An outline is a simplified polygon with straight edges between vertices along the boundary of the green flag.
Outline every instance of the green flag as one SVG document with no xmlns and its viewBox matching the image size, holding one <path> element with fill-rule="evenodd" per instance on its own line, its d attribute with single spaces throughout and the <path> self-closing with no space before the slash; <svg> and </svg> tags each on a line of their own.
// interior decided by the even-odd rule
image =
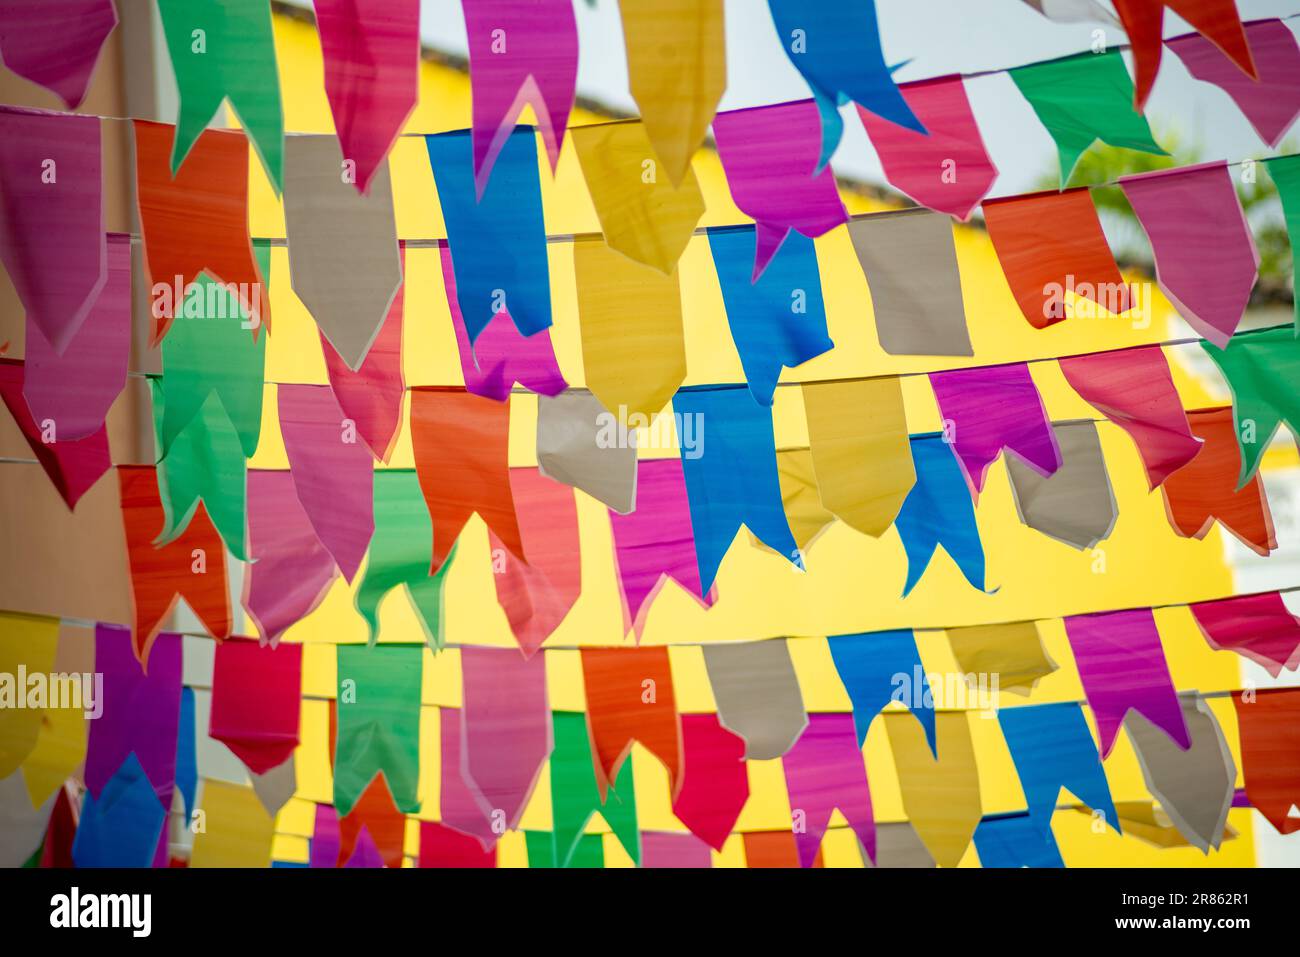
<svg viewBox="0 0 1300 957">
<path fill-rule="evenodd" d="M 418 792 L 422 670 L 424 647 L 416 645 L 338 645 L 337 650 L 337 736 L 334 766 L 334 803 L 340 817 L 347 815 L 376 774 L 383 772 L 397 808 L 404 814 L 417 813 L 420 807 Z"/>
<path fill-rule="evenodd" d="M 210 393 L 199 411 L 172 442 L 168 454 L 157 462 L 157 479 L 166 523 L 155 541 L 159 547 L 173 541 L 186 530 L 201 500 L 219 534 L 232 554 L 241 561 L 247 561 L 245 536 L 246 516 L 246 460 L 235 429 L 217 397 Z M 154 378 L 151 382 L 155 431 L 158 447 L 162 445 L 159 435 L 165 407 L 164 384 Z"/>
<path fill-rule="evenodd" d="M 1225 377 L 1233 396 L 1234 415 L 1242 462 L 1238 488 L 1244 486 L 1254 474 L 1274 434 L 1284 422 L 1296 436 L 1300 438 L 1300 342 L 1292 325 L 1235 334 L 1223 351 L 1206 341 L 1200 343 Z"/>
<path fill-rule="evenodd" d="M 374 474 L 374 530 L 364 571 L 355 595 L 355 606 L 369 626 L 371 645 L 377 641 L 379 606 L 385 595 L 397 586 L 404 586 L 423 625 L 429 647 L 436 652 L 445 645 L 444 596 L 445 580 L 455 556 L 455 545 L 436 574 L 430 575 L 432 560 L 432 524 L 416 473 L 412 470 L 382 469 Z"/>
<path fill-rule="evenodd" d="M 1062 188 L 1067 184 L 1081 155 L 1097 140 L 1116 146 L 1161 155 L 1168 155 L 1154 140 L 1146 119 L 1133 110 L 1134 88 L 1120 53 L 1114 51 L 1100 54 L 1087 53 L 1012 69 L 1011 77 L 1057 145 L 1060 162 Z"/>
<path fill-rule="evenodd" d="M 1286 156 L 1269 159 L 1265 161 L 1267 169 L 1279 192 L 1292 253 L 1294 276 L 1294 264 L 1297 258 L 1296 252 L 1300 247 L 1300 156 Z M 1295 296 L 1295 312 L 1296 334 L 1300 336 L 1300 296 Z"/>
<path fill-rule="evenodd" d="M 579 866 L 574 864 L 587 822 L 596 811 L 600 812 L 635 863 L 640 864 L 640 844 L 636 813 L 632 761 L 625 762 L 609 792 L 607 802 L 602 806 L 595 778 L 594 764 L 589 741 L 585 713 L 553 712 L 554 748 L 550 759 L 552 814 L 556 859 L 559 866 Z"/>
<path fill-rule="evenodd" d="M 157 0 L 180 100 L 172 157 L 172 173 L 180 168 L 193 145 L 213 118 L 224 99 L 228 99 L 259 156 L 278 195 L 282 191 L 284 122 L 269 0 Z"/>
</svg>

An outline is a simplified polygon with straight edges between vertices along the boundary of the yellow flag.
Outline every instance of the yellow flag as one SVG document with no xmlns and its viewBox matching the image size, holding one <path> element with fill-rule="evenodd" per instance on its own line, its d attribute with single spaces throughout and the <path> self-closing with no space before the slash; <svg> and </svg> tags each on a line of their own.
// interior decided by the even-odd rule
<svg viewBox="0 0 1300 957">
<path fill-rule="evenodd" d="M 620 0 L 630 88 L 644 121 L 650 140 L 674 184 L 681 184 L 696 149 L 702 143 L 726 86 L 726 60 L 723 0 Z"/>
<path fill-rule="evenodd" d="M 1000 691 L 1012 691 L 1027 696 L 1039 680 L 1057 669 L 1057 665 L 1046 651 L 1034 621 L 962 627 L 948 630 L 949 641 L 960 672 L 968 676 L 998 675 Z"/>
<path fill-rule="evenodd" d="M 58 646 L 59 620 L 16 614 L 2 614 L 0 618 L 0 778 L 4 778 L 16 771 L 35 746 L 45 712 L 45 700 Z M 40 684 L 39 695 L 29 695 L 29 676 L 35 676 Z"/>
<path fill-rule="evenodd" d="M 83 698 L 81 707 L 47 708 L 34 748 L 22 763 L 23 775 L 33 806 L 40 807 L 85 761 L 88 738 L 87 712 L 102 711 L 102 686 L 94 693 L 99 697 L 93 702 Z M 75 677 L 95 674 L 95 633 L 93 627 L 63 624 L 58 631 L 58 647 L 54 662 L 54 673 Z"/>
<path fill-rule="evenodd" d="M 644 425 L 665 406 L 687 374 L 678 275 L 665 275 L 611 250 L 601 239 L 581 238 L 573 243 L 579 314 L 586 385 L 605 407 L 626 423 L 633 415 L 644 417 Z"/>
<path fill-rule="evenodd" d="M 822 531 L 835 521 L 835 516 L 825 509 L 819 496 L 810 452 L 806 449 L 781 450 L 777 454 L 778 476 L 785 514 L 796 542 L 801 552 L 805 552 Z"/>
<path fill-rule="evenodd" d="M 938 761 L 933 757 L 921 725 L 912 714 L 901 712 L 885 712 L 880 715 L 884 720 L 897 771 L 904 808 L 917 833 L 940 867 L 955 867 L 963 857 L 982 815 L 979 777 L 967 714 L 963 712 L 938 713 L 936 719 Z"/>
<path fill-rule="evenodd" d="M 823 506 L 848 525 L 870 536 L 880 536 L 891 526 L 916 479 L 899 380 L 889 377 L 856 381 L 811 383 L 802 386 L 812 460 Z"/>
<path fill-rule="evenodd" d="M 695 173 L 689 167 L 677 186 L 662 172 L 642 121 L 630 121 L 569 128 L 607 244 L 630 258 L 666 273 L 672 273 L 706 207 Z"/>
<path fill-rule="evenodd" d="M 251 787 L 208 779 L 203 781 L 201 804 L 203 829 L 196 832 L 190 863 L 192 868 L 209 867 L 219 868 L 238 867 L 266 868 L 270 866 L 272 841 L 274 836 L 274 822 Z"/>
</svg>

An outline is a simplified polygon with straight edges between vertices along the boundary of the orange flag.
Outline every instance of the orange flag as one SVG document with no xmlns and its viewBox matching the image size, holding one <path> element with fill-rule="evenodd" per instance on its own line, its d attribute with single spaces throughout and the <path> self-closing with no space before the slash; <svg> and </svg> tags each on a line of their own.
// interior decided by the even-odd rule
<svg viewBox="0 0 1300 957">
<path fill-rule="evenodd" d="M 1216 519 L 1244 543 L 1264 557 L 1278 547 L 1265 490 L 1258 474 L 1238 490 L 1241 460 L 1231 407 L 1189 412 L 1187 417 L 1193 434 L 1205 441 L 1200 450 L 1190 462 L 1171 474 L 1161 486 L 1168 516 L 1172 525 L 1181 536 L 1201 539 L 1206 535 Z"/>
<path fill-rule="evenodd" d="M 339 818 L 339 848 L 335 867 L 343 867 L 355 853 L 363 827 L 369 835 L 387 868 L 403 867 L 406 818 L 396 807 L 384 774 L 376 774 L 358 799 L 349 813 Z M 333 769 L 337 734 L 337 701 L 331 700 L 328 705 L 328 753 L 331 773 Z"/>
<path fill-rule="evenodd" d="M 133 595 L 134 621 L 133 643 L 137 657 L 146 667 L 150 649 L 166 617 L 182 596 L 211 635 L 219 640 L 230 636 L 232 628 L 224 546 L 201 501 L 183 534 L 160 548 L 153 543 L 165 523 L 154 466 L 118 466 L 123 524 L 125 529 Z"/>
<path fill-rule="evenodd" d="M 256 337 L 260 324 L 270 325 L 269 298 L 265 281 L 258 271 L 248 230 L 248 144 L 241 131 L 208 129 L 199 136 L 184 165 L 173 177 L 170 165 L 175 129 L 170 125 L 135 119 L 137 192 L 147 271 L 152 288 L 151 306 L 154 323 L 151 344 L 156 346 L 166 334 L 177 311 L 184 310 L 187 288 L 204 271 L 224 284 L 233 284 Z"/>
<path fill-rule="evenodd" d="M 670 792 L 675 800 L 682 782 L 682 758 L 681 729 L 676 708 L 668 649 L 662 646 L 642 648 L 585 648 L 581 650 L 590 738 L 592 742 L 596 778 L 602 802 L 610 785 L 615 779 L 635 740 L 640 742 L 664 763 L 670 774 Z"/>
<path fill-rule="evenodd" d="M 1245 791 L 1252 805 L 1283 835 L 1300 830 L 1300 819 L 1290 814 L 1291 807 L 1300 802 L 1300 689 L 1267 689 L 1255 692 L 1249 700 L 1240 692 L 1233 695 L 1238 724 Z"/>
<path fill-rule="evenodd" d="M 423 388 L 412 390 L 410 416 L 416 471 L 433 525 L 433 559 L 430 573 L 436 572 L 448 556 L 466 522 L 476 511 L 502 544 L 517 557 L 526 562 L 509 478 L 508 459 L 509 403 L 501 403 L 454 388 Z"/>
<path fill-rule="evenodd" d="M 800 865 L 794 833 L 785 831 L 743 833 L 743 839 L 747 868 L 798 868 Z M 818 868 L 825 867 L 820 849 L 812 866 Z"/>
</svg>

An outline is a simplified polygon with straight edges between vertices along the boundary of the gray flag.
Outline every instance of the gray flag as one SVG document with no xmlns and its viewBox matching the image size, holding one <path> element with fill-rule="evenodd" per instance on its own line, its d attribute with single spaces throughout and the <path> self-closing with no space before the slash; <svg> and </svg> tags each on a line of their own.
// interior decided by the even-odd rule
<svg viewBox="0 0 1300 957">
<path fill-rule="evenodd" d="M 745 760 L 765 760 L 780 757 L 794 744 L 809 722 L 785 638 L 759 641 L 705 645 L 702 652 L 715 699 L 720 724 L 746 740 Z"/>
<path fill-rule="evenodd" d="M 1053 427 L 1060 450 L 1062 465 L 1051 476 L 1042 476 L 1015 455 L 1007 455 L 1006 460 L 1014 500 L 1022 523 L 1051 537 L 1082 550 L 1091 548 L 1110 535 L 1118 516 L 1117 505 L 1094 422 L 1086 420 L 1053 423 Z"/>
<path fill-rule="evenodd" d="M 635 508 L 637 460 L 633 431 L 626 431 L 627 443 L 610 443 L 601 438 L 608 430 L 601 427 L 611 415 L 589 390 L 570 389 L 554 397 L 538 396 L 536 448 L 539 469 L 543 475 L 569 486 L 584 491 L 620 514 L 627 514 Z"/>
</svg>

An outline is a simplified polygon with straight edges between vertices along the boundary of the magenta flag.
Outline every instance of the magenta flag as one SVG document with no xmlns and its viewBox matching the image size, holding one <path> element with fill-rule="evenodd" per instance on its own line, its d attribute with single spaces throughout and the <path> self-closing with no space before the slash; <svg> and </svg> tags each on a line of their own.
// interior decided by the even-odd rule
<svg viewBox="0 0 1300 957">
<path fill-rule="evenodd" d="M 336 576 L 336 560 L 321 542 L 299 498 L 292 472 L 251 470 L 247 473 L 247 499 L 249 563 L 246 570 L 242 603 L 260 633 L 262 642 L 275 647 L 284 631 L 310 613 L 322 602 Z"/>
<path fill-rule="evenodd" d="M 704 593 L 696 559 L 694 534 L 681 459 L 643 459 L 637 463 L 636 509 L 626 515 L 610 510 L 615 559 L 622 590 L 624 613 L 624 631 L 634 629 L 638 639 L 643 631 L 650 604 L 670 577 L 707 608 L 714 600 L 715 590 Z"/>
<path fill-rule="evenodd" d="M 405 285 L 398 287 L 380 330 L 358 369 L 352 370 L 322 332 L 320 336 L 330 386 L 345 416 L 356 422 L 356 429 L 377 460 L 388 462 L 399 434 L 405 386 L 401 358 Z M 405 259 L 405 243 L 401 248 Z"/>
<path fill-rule="evenodd" d="M 314 827 L 309 846 L 309 860 L 311 868 L 337 868 L 341 842 L 340 824 L 336 809 L 332 805 L 317 804 L 315 810 Z"/>
<path fill-rule="evenodd" d="M 712 855 L 709 846 L 691 833 L 641 832 L 641 867 L 647 869 L 691 869 L 712 867 Z"/>
<path fill-rule="evenodd" d="M 969 485 L 976 494 L 981 491 L 990 466 L 1003 449 L 1015 454 L 1042 476 L 1053 474 L 1062 464 L 1058 444 L 1040 396 L 1025 362 L 1014 364 L 931 373 L 929 377 L 944 424 L 945 439 L 951 443 Z"/>
<path fill-rule="evenodd" d="M 569 613 L 581 592 L 580 539 L 574 490 L 541 474 L 537 468 L 515 468 L 509 470 L 509 481 L 522 544 L 529 561 L 520 560 L 489 528 L 490 541 L 494 557 L 500 564 L 494 568 L 493 579 L 498 600 L 524 655 L 532 656 Z"/>
<path fill-rule="evenodd" d="M 812 867 L 833 811 L 839 808 L 872 861 L 876 859 L 876 836 L 870 791 L 864 762 L 851 713 L 809 714 L 809 724 L 794 745 L 782 758 L 792 814 L 804 813 L 804 829 L 794 829 L 801 867 Z"/>
<path fill-rule="evenodd" d="M 472 99 L 472 146 L 477 194 L 481 198 L 496 159 L 526 105 L 532 105 L 553 171 L 556 167 L 575 94 L 579 48 L 576 22 L 571 0 L 462 0 L 467 31 Z"/>
<path fill-rule="evenodd" d="M 1189 606 L 1206 641 L 1213 649 L 1234 651 L 1264 667 L 1276 679 L 1284 669 L 1293 670 L 1300 666 L 1300 620 L 1287 609 L 1280 593 L 1248 595 L 1210 602 L 1194 603 Z"/>
<path fill-rule="evenodd" d="M 476 839 L 484 850 L 492 850 L 500 835 L 493 830 L 492 822 L 481 807 L 474 791 L 467 786 L 462 776 L 462 758 L 461 754 L 463 734 L 461 709 L 443 706 L 439 709 L 441 750 L 440 757 L 440 804 L 441 824 Z"/>
<path fill-rule="evenodd" d="M 324 82 L 343 156 L 356 164 L 355 188 L 365 193 L 376 170 L 382 164 L 417 102 L 420 55 L 419 0 L 315 0 L 315 13 L 324 62 Z"/>
<path fill-rule="evenodd" d="M 1103 759 L 1109 755 L 1127 712 L 1135 711 L 1163 730 L 1185 752 L 1191 745 L 1190 734 L 1169 672 L 1152 611 L 1148 609 L 1131 610 L 1066 617 L 1065 622 L 1067 634 L 1088 703 L 1097 723 Z"/>
<path fill-rule="evenodd" d="M 568 384 L 560 370 L 554 352 L 549 328 L 528 336 L 521 335 L 505 307 L 495 313 L 475 342 L 471 344 L 457 295 L 454 269 L 449 246 L 443 244 L 440 248 L 442 274 L 467 391 L 502 402 L 507 401 L 515 382 L 537 393 L 553 397 L 565 390 Z"/>
<path fill-rule="evenodd" d="M 255 774 L 265 774 L 289 759 L 298 745 L 302 686 L 302 644 L 287 644 L 278 648 L 266 647 L 249 639 L 231 638 L 217 645 L 213 670 L 211 707 L 208 734 L 228 747 Z"/>
<path fill-rule="evenodd" d="M 60 439 L 82 439 L 102 429 L 112 404 L 125 386 L 130 351 L 132 306 L 130 237 L 123 234 L 110 235 L 107 248 L 107 279 L 80 329 L 70 340 L 62 355 L 56 352 L 28 315 L 26 334 L 24 395 L 35 422 L 53 421 Z"/>
<path fill-rule="evenodd" d="M 460 768 L 463 781 L 476 797 L 481 813 L 490 820 L 499 818 L 507 829 L 515 829 L 553 747 L 552 724 L 547 690 L 545 655 L 526 658 L 513 648 L 461 647 L 463 695 L 461 722 Z"/>
<path fill-rule="evenodd" d="M 1200 334 L 1219 348 L 1224 349 L 1244 314 L 1258 274 L 1259 256 L 1226 163 L 1219 162 L 1123 177 L 1118 180 L 1152 245 L 1158 283 L 1186 321 Z"/>
<path fill-rule="evenodd" d="M 1059 367 L 1070 385 L 1083 399 L 1103 413 L 1109 421 L 1123 429 L 1135 443 L 1144 465 L 1151 491 L 1162 484 L 1169 475 L 1192 460 L 1201 448 L 1201 440 L 1193 435 L 1179 395 L 1174 385 L 1167 360 L 1159 345 L 1142 347 L 1059 359 Z"/>
<path fill-rule="evenodd" d="M 750 795 L 745 758 L 745 742 L 741 737 L 723 727 L 715 713 L 680 714 L 683 770 L 679 792 L 672 805 L 673 813 L 705 844 L 720 851 Z"/>
<path fill-rule="evenodd" d="M 95 671 L 103 675 L 101 716 L 90 724 L 86 753 L 85 784 L 95 799 L 133 751 L 164 808 L 170 809 L 176 774 L 182 679 L 182 643 L 180 635 L 164 633 L 157 637 L 149 657 L 147 674 L 135 656 L 129 628 L 98 624 L 95 633 Z"/>
<path fill-rule="evenodd" d="M 114 0 L 0 0 L 0 57 L 10 71 L 57 94 L 71 110 L 77 108 L 83 100 L 106 40 L 118 23 Z"/>
<path fill-rule="evenodd" d="M 1192 75 L 1202 81 L 1216 85 L 1229 95 L 1258 134 L 1269 146 L 1276 147 L 1300 113 L 1300 48 L 1291 30 L 1279 19 L 1249 21 L 1245 26 L 1246 39 L 1259 79 L 1253 80 L 1238 67 L 1210 40 L 1198 33 L 1192 33 L 1166 41 L 1167 45 L 1182 61 Z"/>
<path fill-rule="evenodd" d="M 888 182 L 920 204 L 966 221 L 991 188 L 999 173 L 988 153 L 959 74 L 900 85 L 902 96 L 927 131 L 925 135 L 891 122 L 860 106 L 856 107 L 870 139 L 879 156 Z"/>
<path fill-rule="evenodd" d="M 813 99 L 719 113 L 713 119 L 713 131 L 731 195 L 737 206 L 756 223 L 756 254 L 752 279 L 757 281 L 791 229 L 813 239 L 848 221 L 847 213 L 840 198 L 833 173 L 829 165 L 814 176 L 820 158 L 821 140 L 821 118 Z"/>
<path fill-rule="evenodd" d="M 106 236 L 102 202 L 101 141 L 99 118 L 0 107 L 0 179 L 4 184 L 4 200 L 0 205 L 0 258 L 25 309 L 28 324 L 38 328 L 55 353 L 62 355 L 95 305 L 108 277 Z"/>
<path fill-rule="evenodd" d="M 280 426 L 298 497 L 319 539 L 334 558 L 345 578 L 350 582 L 359 567 L 374 531 L 373 500 L 373 464 L 370 451 L 358 438 L 356 430 L 344 414 L 328 386 L 282 384 L 277 387 Z"/>
</svg>

